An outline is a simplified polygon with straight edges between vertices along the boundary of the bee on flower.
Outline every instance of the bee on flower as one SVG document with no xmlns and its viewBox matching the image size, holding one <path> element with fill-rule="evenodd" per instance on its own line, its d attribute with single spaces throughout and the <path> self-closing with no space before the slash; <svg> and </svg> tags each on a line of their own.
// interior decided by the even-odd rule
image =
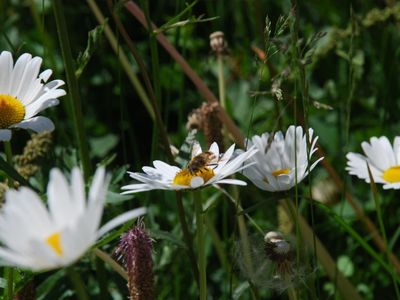
<svg viewBox="0 0 400 300">
<path fill-rule="evenodd" d="M 210 147 L 208 151 L 203 152 L 198 142 L 195 142 L 192 150 L 191 159 L 185 168 L 170 165 L 164 162 L 157 160 L 153 162 L 153 167 L 143 166 L 144 173 L 128 172 L 130 177 L 140 182 L 121 187 L 124 191 L 123 194 L 128 194 L 157 189 L 168 190 L 177 190 L 194 189 L 213 184 L 223 184 L 246 185 L 246 182 L 236 179 L 232 179 L 226 178 L 235 173 L 244 170 L 252 164 L 246 161 L 258 151 L 253 147 L 233 158 L 232 159 L 236 145 L 232 145 L 225 153 L 220 154 L 218 145 L 214 142 Z"/>
<path fill-rule="evenodd" d="M 54 125 L 52 121 L 44 116 L 35 116 L 48 107 L 54 106 L 59 103 L 58 97 L 64 96 L 66 93 L 60 86 L 64 85 L 64 81 L 60 80 L 54 80 L 46 83 L 53 72 L 49 68 L 39 74 L 42 58 L 38 57 L 33 57 L 27 53 L 21 55 L 14 64 L 11 52 L 3 51 L 0 55 L 0 141 L 7 141 L 11 139 L 12 129 L 17 128 L 29 129 L 35 132 L 50 131 L 54 130 Z"/>
</svg>

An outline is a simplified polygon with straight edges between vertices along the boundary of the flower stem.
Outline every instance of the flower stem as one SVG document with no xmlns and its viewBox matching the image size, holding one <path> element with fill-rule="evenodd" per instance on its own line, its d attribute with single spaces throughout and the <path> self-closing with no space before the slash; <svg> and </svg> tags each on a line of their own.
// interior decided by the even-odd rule
<svg viewBox="0 0 400 300">
<path fill-rule="evenodd" d="M 11 142 L 9 141 L 5 141 L 4 143 L 4 147 L 6 158 L 7 163 L 11 165 L 11 166 L 13 165 L 12 158 L 12 149 Z M 9 182 L 10 182 L 9 186 L 12 187 L 14 186 L 14 182 L 13 178 L 9 176 Z"/>
<path fill-rule="evenodd" d="M 115 271 L 122 277 L 126 280 L 128 280 L 128 276 L 127 273 L 122 266 L 117 263 L 112 257 L 103 251 L 97 248 L 94 248 L 93 251 L 95 255 L 106 263 Z"/>
<path fill-rule="evenodd" d="M 6 159 L 9 164 L 12 164 L 12 150 L 11 143 L 10 141 L 6 141 L 4 142 L 4 146 L 6 157 Z"/>
<path fill-rule="evenodd" d="M 193 248 L 193 238 L 188 228 L 184 208 L 182 201 L 182 193 L 178 191 L 176 193 L 176 199 L 178 211 L 178 214 L 182 229 L 184 240 L 186 245 L 188 249 L 188 255 L 192 266 L 192 270 L 194 274 L 197 284 L 199 285 L 198 267 L 197 264 Z"/>
<path fill-rule="evenodd" d="M 109 42 L 111 47 L 116 54 L 120 63 L 137 94 L 140 99 L 145 107 L 150 116 L 152 120 L 155 120 L 155 114 L 152 105 L 146 92 L 141 82 L 138 77 L 134 71 L 124 50 L 119 46 L 118 41 L 115 35 L 111 29 L 102 13 L 94 0 L 86 0 L 95 17 L 100 25 L 104 25 L 104 31 L 105 35 Z M 120 27 L 118 22 L 117 24 L 118 28 Z M 113 12 L 113 16 L 115 15 Z"/>
<path fill-rule="evenodd" d="M 1 299 L 13 300 L 13 289 L 14 283 L 13 285 L 14 274 L 13 270 L 15 270 L 11 267 L 5 267 L 4 270 L 4 278 L 7 278 L 7 288 L 5 288 L 3 294 L 3 298 Z"/>
<path fill-rule="evenodd" d="M 367 167 L 370 180 L 371 191 L 373 196 L 376 208 L 376 212 L 379 225 L 381 231 L 382 237 L 386 246 L 387 251 L 386 252 L 389 264 L 390 264 L 390 248 L 388 247 L 386 231 L 384 224 L 381 208 L 380 199 L 375 182 L 374 181 L 374 180 L 369 166 L 367 162 Z M 390 274 L 391 274 L 397 300 L 399 300 L 400 298 L 400 293 L 397 282 L 396 281 L 395 274 L 396 270 L 391 266 Z"/>
<path fill-rule="evenodd" d="M 218 79 L 219 95 L 219 99 L 222 107 L 226 110 L 226 106 L 225 89 L 224 70 L 224 66 L 223 59 L 222 55 L 217 55 L 218 69 Z"/>
<path fill-rule="evenodd" d="M 13 289 L 14 269 L 11 267 L 5 267 L 4 272 L 5 276 L 3 276 L 7 278 L 7 289 L 5 289 L 5 294 L 7 295 L 7 299 L 5 296 L 4 299 L 12 300 L 13 298 Z M 12 149 L 11 142 L 9 141 L 5 141 L 4 144 L 4 148 L 6 156 L 7 163 L 11 165 L 12 166 L 13 165 L 12 160 Z M 13 178 L 9 176 L 9 185 L 10 187 L 14 187 L 14 182 Z"/>
<path fill-rule="evenodd" d="M 86 291 L 88 291 L 87 290 L 85 286 L 79 273 L 74 270 L 73 267 L 70 267 L 66 268 L 66 271 L 72 284 L 74 287 L 76 293 L 79 300 L 88 300 L 90 299 Z"/>
<path fill-rule="evenodd" d="M 201 195 L 201 191 L 194 191 L 194 201 L 196 218 L 197 232 L 198 256 L 199 275 L 200 287 L 200 295 L 199 300 L 206 300 L 207 296 L 206 268 L 206 255 L 205 250 L 204 227 L 204 220 L 202 200 Z"/>
<path fill-rule="evenodd" d="M 72 56 L 69 38 L 68 37 L 68 30 L 64 14 L 64 9 L 61 0 L 56 0 L 52 2 L 53 4 L 53 8 L 59 40 L 61 50 L 64 62 L 66 76 L 67 78 L 69 93 L 69 98 L 70 102 L 69 107 L 70 116 L 73 121 L 75 134 L 79 150 L 82 163 L 85 180 L 87 180 L 90 172 L 90 161 L 87 140 L 84 129 L 81 102 L 79 91 L 78 81 L 75 75 L 75 68 Z"/>
<path fill-rule="evenodd" d="M 352 300 L 362 300 L 356 289 L 346 277 L 342 274 L 340 270 L 337 270 L 335 262 L 325 247 L 316 235 L 315 238 L 315 248 L 313 247 L 314 243 L 314 238 L 312 229 L 308 224 L 302 215 L 297 212 L 295 206 L 290 199 L 285 198 L 287 199 L 283 199 L 283 205 L 288 214 L 292 217 L 293 221 L 298 223 L 298 225 L 302 233 L 302 237 L 305 243 L 311 251 L 316 251 L 318 258 L 319 263 L 323 266 L 328 276 L 336 285 L 341 294 L 343 299 Z"/>
</svg>

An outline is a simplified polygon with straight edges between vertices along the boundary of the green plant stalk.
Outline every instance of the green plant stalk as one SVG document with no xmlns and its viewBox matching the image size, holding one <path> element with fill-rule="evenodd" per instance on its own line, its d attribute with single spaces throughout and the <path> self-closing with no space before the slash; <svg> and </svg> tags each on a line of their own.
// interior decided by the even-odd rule
<svg viewBox="0 0 400 300">
<path fill-rule="evenodd" d="M 296 265 L 298 269 L 300 265 L 300 256 L 301 234 L 298 219 L 299 198 L 298 195 L 298 184 L 297 180 L 298 176 L 297 161 L 297 151 L 294 151 L 295 171 L 295 207 L 291 206 L 291 213 L 292 219 L 295 223 L 296 237 Z M 298 63 L 299 57 L 297 46 L 298 34 L 298 21 L 296 16 L 290 28 L 292 44 L 291 49 L 291 53 L 294 66 L 294 70 L 297 78 L 300 71 L 299 62 Z M 298 84 L 296 79 L 294 85 L 294 98 L 293 105 L 294 113 L 293 111 L 294 119 L 294 124 L 297 125 L 297 92 Z M 291 4 L 293 12 L 296 12 L 297 4 L 295 0 L 291 0 Z M 294 149 L 297 149 L 297 138 L 295 138 L 294 141 Z M 295 129 L 295 137 L 296 137 L 296 127 Z M 299 286 L 298 281 L 296 286 Z"/>
<path fill-rule="evenodd" d="M 230 270 L 229 268 L 229 264 L 226 255 L 226 250 L 222 241 L 211 219 L 207 216 L 205 216 L 205 222 L 208 230 L 207 231 L 209 234 L 212 240 L 216 250 L 218 257 L 223 268 L 226 273 L 229 274 Z"/>
<path fill-rule="evenodd" d="M 13 156 L 12 152 L 12 148 L 11 143 L 10 141 L 4 141 L 4 148 L 6 156 L 7 163 L 8 162 L 11 166 L 13 163 L 12 156 Z"/>
<path fill-rule="evenodd" d="M 200 77 L 194 71 L 187 62 L 182 56 L 168 40 L 164 34 L 159 33 L 156 38 L 164 48 L 182 68 L 185 73 L 192 81 L 202 96 L 207 99 L 208 103 L 218 103 L 218 100 L 215 96 Z M 220 108 L 218 116 L 223 124 L 226 126 L 227 130 L 231 133 L 234 138 L 236 143 L 239 147 L 244 148 L 244 137 L 241 133 L 239 129 L 232 120 L 222 107 Z M 146 28 L 148 28 L 146 19 L 141 9 L 135 2 L 131 1 L 127 1 L 124 5 L 127 10 Z M 156 28 L 153 24 L 153 30 Z"/>
<path fill-rule="evenodd" d="M 12 300 L 13 298 L 13 287 L 14 271 L 13 267 L 5 267 L 4 270 L 5 278 L 7 278 L 7 289 L 4 290 L 4 296 L 8 295 L 7 296 L 7 299 L 5 296 L 4 299 Z M 13 162 L 12 157 L 13 157 L 12 153 L 12 149 L 11 142 L 9 141 L 5 141 L 4 144 L 4 148 L 6 156 L 7 163 L 11 165 L 12 167 Z M 14 187 L 14 182 L 13 178 L 9 175 L 10 187 Z"/>
<path fill-rule="evenodd" d="M 161 109 L 161 95 L 160 72 L 159 66 L 158 47 L 157 42 L 154 34 L 151 30 L 152 27 L 150 19 L 149 10 L 149 2 L 146 0 L 142 0 L 141 2 L 144 7 L 144 11 L 149 30 L 149 39 L 152 67 L 152 78 L 154 90 L 153 101 L 153 107 L 154 111 L 157 107 L 156 125 L 153 129 L 152 158 L 156 155 L 157 149 L 156 145 L 159 139 L 159 129 L 166 129 L 164 128 L 160 113 Z M 165 150 L 166 154 L 170 153 L 169 146 Z M 167 140 L 164 144 L 169 144 Z"/>
<path fill-rule="evenodd" d="M 201 191 L 193 191 L 194 199 L 195 212 L 196 218 L 197 234 L 198 256 L 199 277 L 200 289 L 200 295 L 199 300 L 206 300 L 207 296 L 207 289 L 206 266 L 206 262 L 205 243 L 204 220 L 203 207 L 202 202 Z"/>
<path fill-rule="evenodd" d="M 300 25 L 297 11 L 298 9 L 298 5 L 297 0 L 292 0 L 292 9 L 294 16 L 293 26 L 291 26 L 292 52 L 292 57 L 294 60 L 295 67 L 297 70 L 296 75 L 298 75 L 298 86 L 295 82 L 295 91 L 297 96 L 297 85 L 300 91 L 304 123 L 306 140 L 309 141 L 308 122 L 309 92 L 309 88 L 306 76 L 306 71 L 304 63 L 302 63 L 303 57 L 303 51 L 299 52 L 298 45 Z M 297 255 L 297 264 L 299 265 L 301 243 L 302 241 L 300 228 L 296 225 L 296 231 L 297 247 L 296 251 Z M 317 283 L 313 282 L 310 284 L 311 298 L 315 299 L 319 298 L 319 289 L 318 276 L 316 276 Z M 295 178 L 296 208 L 297 212 L 296 217 L 299 215 L 298 210 L 299 204 L 297 183 L 297 151 L 295 151 Z M 318 254 L 317 252 L 315 234 L 313 230 L 313 252 L 314 254 L 312 264 L 315 268 Z M 314 209 L 313 202 L 310 203 L 311 225 L 314 228 Z M 306 147 L 308 164 L 307 168 L 309 174 L 310 172 L 310 148 Z M 297 102 L 295 98 L 294 105 L 294 109 L 295 125 L 297 122 Z M 295 138 L 295 143 L 294 148 L 297 149 L 297 138 Z M 312 197 L 311 185 L 309 187 L 310 194 Z M 314 279 L 312 276 L 310 281 Z M 298 224 L 297 220 L 296 224 Z"/>
<path fill-rule="evenodd" d="M 46 61 L 48 59 L 51 65 L 55 66 L 56 64 L 53 53 L 53 42 L 50 38 L 48 34 L 46 33 L 44 25 L 44 17 L 45 15 L 44 10 L 42 5 L 42 16 L 39 15 L 35 1 L 36 0 L 28 0 L 31 12 L 32 18 L 39 33 L 40 34 L 43 45 L 43 57 L 46 57 Z M 42 0 L 42 4 L 44 4 L 45 0 Z"/>
<path fill-rule="evenodd" d="M 78 146 L 85 180 L 88 179 L 90 172 L 90 161 L 87 140 L 84 128 L 81 103 L 78 82 L 75 73 L 74 61 L 73 61 L 66 22 L 63 9 L 62 0 L 56 0 L 52 2 L 61 51 L 63 57 L 68 85 L 71 117 L 74 125 L 74 131 Z"/>
<path fill-rule="evenodd" d="M 103 251 L 97 248 L 94 248 L 93 251 L 95 255 L 106 263 L 115 271 L 122 277 L 126 280 L 128 280 L 128 275 L 127 273 L 121 265 L 120 265 L 106 253 Z"/>
<path fill-rule="evenodd" d="M 193 238 L 188 228 L 185 212 L 182 200 L 182 194 L 179 190 L 176 193 L 176 199 L 178 211 L 178 215 L 182 230 L 183 233 L 184 241 L 187 247 L 189 259 L 191 263 L 192 269 L 193 272 L 197 283 L 199 286 L 199 273 L 197 264 L 196 259 L 193 248 Z"/>
<path fill-rule="evenodd" d="M 87 291 L 87 289 L 84 284 L 81 277 L 78 272 L 74 270 L 72 266 L 66 268 L 66 271 L 69 278 L 74 288 L 76 293 L 79 300 L 90 300 L 89 296 L 86 291 Z"/>
<path fill-rule="evenodd" d="M 289 289 L 288 287 L 288 296 L 290 300 L 296 300 L 298 299 L 297 294 L 294 288 L 290 287 Z"/>
<path fill-rule="evenodd" d="M 160 109 L 161 95 L 160 74 L 157 42 L 155 34 L 152 31 L 152 26 L 150 18 L 149 9 L 149 0 L 141 0 L 142 6 L 144 6 L 144 12 L 147 24 L 149 31 L 149 39 L 151 56 L 152 66 L 152 76 L 154 89 L 155 99 Z"/>
<path fill-rule="evenodd" d="M 237 186 L 232 186 L 233 199 L 235 200 L 234 205 L 235 203 L 235 209 L 237 213 L 237 219 L 240 238 L 240 246 L 244 256 L 244 263 L 246 270 L 248 274 L 253 274 L 254 270 L 251 255 L 250 243 L 244 217 L 243 214 L 238 213 L 241 208 L 239 197 L 239 192 Z M 255 286 L 251 283 L 250 285 L 253 299 L 259 299 L 258 292 Z"/>
<path fill-rule="evenodd" d="M 162 119 L 159 106 L 161 102 L 161 89 L 159 81 L 159 68 L 157 43 L 151 40 L 156 38 L 150 32 L 150 44 L 153 45 L 152 51 L 153 71 L 153 75 L 157 76 L 155 82 L 155 93 L 153 90 L 150 78 L 147 73 L 145 65 L 135 46 L 133 40 L 129 36 L 118 16 L 114 11 L 111 0 L 108 0 L 109 9 L 111 10 L 113 17 L 118 29 L 135 59 L 141 72 L 147 92 L 149 96 L 148 100 L 149 100 L 154 116 L 153 120 L 156 124 L 157 130 L 153 130 L 153 141 L 157 142 L 160 136 L 160 143 L 163 147 L 166 155 L 170 163 L 174 162 L 170 150 L 170 146 L 167 133 L 166 128 Z M 156 147 L 152 147 L 152 157 L 154 156 Z"/>
<path fill-rule="evenodd" d="M 375 251 L 364 239 L 362 236 L 361 236 L 339 216 L 337 215 L 328 208 L 322 205 L 323 204 L 318 204 L 319 207 L 329 215 L 344 229 L 356 240 L 365 251 L 369 254 L 390 274 L 391 274 L 392 269 L 391 265 L 387 264 L 382 258 L 380 254 Z M 400 276 L 396 274 L 394 274 L 395 278 L 398 283 L 400 283 Z"/>
<path fill-rule="evenodd" d="M 8 299 L 11 300 L 15 297 L 13 297 L 14 277 L 14 268 L 12 267 L 8 267 L 7 281 Z"/>
<path fill-rule="evenodd" d="M 22 185 L 27 186 L 36 191 L 38 191 L 37 188 L 33 187 L 27 180 L 14 169 L 12 165 L 8 163 L 0 156 L 0 169 L 4 171 L 9 177 L 16 181 L 20 182 Z"/>
<path fill-rule="evenodd" d="M 223 109 L 225 110 L 227 109 L 226 105 L 225 86 L 224 71 L 224 67 L 223 56 L 220 54 L 217 55 L 218 71 L 218 81 L 219 93 L 219 97 L 220 103 Z"/>
<path fill-rule="evenodd" d="M 105 18 L 96 4 L 95 0 L 86 0 L 92 12 L 100 25 L 105 24 L 104 30 L 105 35 L 111 46 L 111 47 L 116 54 L 129 80 L 136 91 L 139 97 L 153 121 L 155 120 L 155 116 L 154 111 L 145 90 L 142 85 L 132 68 L 128 58 L 122 48 L 118 46 L 117 40 L 109 25 L 104 23 L 106 23 Z"/>
<path fill-rule="evenodd" d="M 311 251 L 317 250 L 318 260 L 325 270 L 327 274 L 331 280 L 336 280 L 337 286 L 344 300 L 362 300 L 356 289 L 341 272 L 337 270 L 335 262 L 330 255 L 322 243 L 314 233 L 312 229 L 302 215 L 298 214 L 298 218 L 295 219 L 301 231 L 303 239 L 305 243 Z M 297 214 L 297 212 L 292 202 L 288 199 L 284 199 L 283 202 L 285 210 L 293 217 L 293 214 Z M 315 240 L 315 249 L 314 246 L 314 238 Z"/>
<path fill-rule="evenodd" d="M 108 282 L 103 261 L 102 262 L 100 258 L 96 258 L 95 260 L 96 276 L 99 288 L 99 299 L 105 299 L 109 298 L 110 295 L 108 293 L 107 286 L 107 282 Z"/>
<path fill-rule="evenodd" d="M 264 235 L 264 232 L 261 227 L 259 227 L 257 223 L 252 219 L 248 213 L 245 213 L 241 205 L 237 202 L 235 198 L 230 195 L 225 189 L 218 187 L 217 187 L 223 194 L 227 196 L 230 201 L 235 205 L 237 212 L 238 215 L 245 215 L 246 217 L 249 221 L 261 235 Z"/>
<path fill-rule="evenodd" d="M 376 208 L 377 217 L 381 232 L 385 245 L 388 245 L 387 237 L 385 228 L 383 220 L 381 208 L 379 195 L 370 169 L 368 163 L 367 164 L 367 168 L 370 180 L 371 191 L 373 196 Z M 400 293 L 398 287 L 398 285 L 395 278 L 395 271 L 393 266 L 392 266 L 391 275 L 396 295 L 396 298 L 399 300 L 400 298 Z M 386 246 L 387 248 L 386 254 L 388 259 L 389 264 L 390 266 L 390 248 Z"/>
<path fill-rule="evenodd" d="M 4 271 L 3 275 L 7 280 L 7 285 L 3 292 L 3 298 L 1 299 L 13 300 L 13 284 L 14 286 L 13 279 L 13 268 L 11 267 L 4 267 Z"/>
<path fill-rule="evenodd" d="M 12 156 L 13 158 L 11 142 L 9 141 L 4 141 L 4 149 L 6 157 L 6 160 L 9 165 L 13 166 L 13 161 Z M 14 181 L 12 177 L 10 176 L 9 175 L 10 187 L 13 187 L 14 185 Z"/>
</svg>

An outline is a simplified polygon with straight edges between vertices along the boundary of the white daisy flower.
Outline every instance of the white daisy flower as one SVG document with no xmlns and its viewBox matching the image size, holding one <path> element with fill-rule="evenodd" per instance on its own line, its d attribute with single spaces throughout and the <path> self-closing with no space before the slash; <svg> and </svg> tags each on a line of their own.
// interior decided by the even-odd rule
<svg viewBox="0 0 400 300">
<path fill-rule="evenodd" d="M 305 133 L 303 136 L 303 130 L 301 126 L 296 127 L 293 125 L 287 129 L 285 137 L 280 131 L 273 135 L 266 133 L 260 136 L 255 136 L 247 142 L 248 147 L 256 147 L 259 151 L 248 161 L 256 163 L 254 165 L 244 170 L 243 174 L 253 182 L 258 187 L 263 190 L 274 192 L 288 190 L 295 186 L 296 182 L 300 183 L 316 165 L 316 164 L 324 158 L 320 158 L 311 165 L 308 171 L 308 166 L 312 155 L 317 150 L 316 145 L 318 137 L 313 138 L 313 130 L 309 128 L 309 142 L 311 145 L 308 157 L 307 152 L 307 139 Z"/>
<path fill-rule="evenodd" d="M 187 167 L 182 169 L 178 167 L 170 165 L 164 162 L 157 160 L 153 162 L 154 168 L 146 166 L 142 168 L 145 173 L 128 172 L 131 178 L 141 182 L 123 186 L 122 189 L 127 191 L 122 194 L 128 194 L 157 189 L 168 190 L 176 190 L 193 189 L 214 184 L 225 184 L 246 185 L 246 182 L 235 179 L 227 179 L 225 178 L 250 166 L 250 164 L 243 164 L 258 151 L 253 147 L 232 159 L 235 147 L 234 143 L 222 156 L 220 156 L 218 144 L 214 142 L 208 151 L 203 152 L 200 146 L 196 143 L 192 152 L 192 158 Z"/>
<path fill-rule="evenodd" d="M 39 74 L 42 58 L 38 57 L 33 57 L 26 53 L 20 56 L 14 66 L 11 52 L 3 51 L 0 55 L 0 141 L 7 141 L 11 139 L 11 128 L 18 128 L 29 129 L 36 132 L 51 131 L 54 129 L 54 125 L 50 119 L 40 116 L 36 116 L 38 113 L 47 108 L 58 104 L 59 102 L 57 98 L 67 94 L 63 89 L 58 89 L 65 83 L 61 80 L 54 80 L 45 84 L 53 72 L 49 69 Z"/>
<path fill-rule="evenodd" d="M 349 174 L 354 175 L 361 179 L 363 179 L 368 183 L 370 183 L 370 178 L 367 166 L 368 163 L 374 182 L 382 184 L 384 189 L 400 189 L 400 136 L 396 137 L 392 146 L 387 137 L 383 136 L 378 138 L 374 137 L 370 138 L 370 143 L 366 142 L 362 142 L 361 146 L 366 156 L 356 153 L 351 152 L 347 154 L 347 165 L 346 170 L 349 171 Z"/>
<path fill-rule="evenodd" d="M 86 202 L 84 181 L 79 168 L 74 168 L 71 175 L 70 185 L 59 169 L 51 170 L 49 183 L 47 189 L 48 209 L 36 193 L 28 188 L 23 187 L 18 190 L 10 190 L 5 194 L 6 201 L 0 214 L 0 239 L 3 245 L 0 249 L 0 264 L 38 271 L 47 270 L 69 265 L 79 259 L 96 241 L 100 237 L 113 228 L 129 220 L 142 215 L 146 212 L 145 208 L 136 209 L 125 213 L 115 218 L 99 229 L 108 185 L 104 168 L 99 168 L 95 173 Z"/>
</svg>

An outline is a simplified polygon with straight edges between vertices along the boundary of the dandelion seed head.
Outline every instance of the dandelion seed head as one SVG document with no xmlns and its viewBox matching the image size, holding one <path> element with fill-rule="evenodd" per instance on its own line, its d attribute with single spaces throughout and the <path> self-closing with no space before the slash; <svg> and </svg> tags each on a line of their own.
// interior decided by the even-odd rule
<svg viewBox="0 0 400 300">
<path fill-rule="evenodd" d="M 275 231 L 271 231 L 266 233 L 263 240 L 259 235 L 249 237 L 250 246 L 251 266 L 246 265 L 245 255 L 240 241 L 236 243 L 235 251 L 236 261 L 241 274 L 259 288 L 265 288 L 273 290 L 278 293 L 282 293 L 289 288 L 298 285 L 305 285 L 307 274 L 304 262 L 306 258 L 301 248 L 301 260 L 299 265 L 296 260 L 296 251 L 295 242 L 290 237 L 284 236 L 279 232 Z"/>
</svg>

